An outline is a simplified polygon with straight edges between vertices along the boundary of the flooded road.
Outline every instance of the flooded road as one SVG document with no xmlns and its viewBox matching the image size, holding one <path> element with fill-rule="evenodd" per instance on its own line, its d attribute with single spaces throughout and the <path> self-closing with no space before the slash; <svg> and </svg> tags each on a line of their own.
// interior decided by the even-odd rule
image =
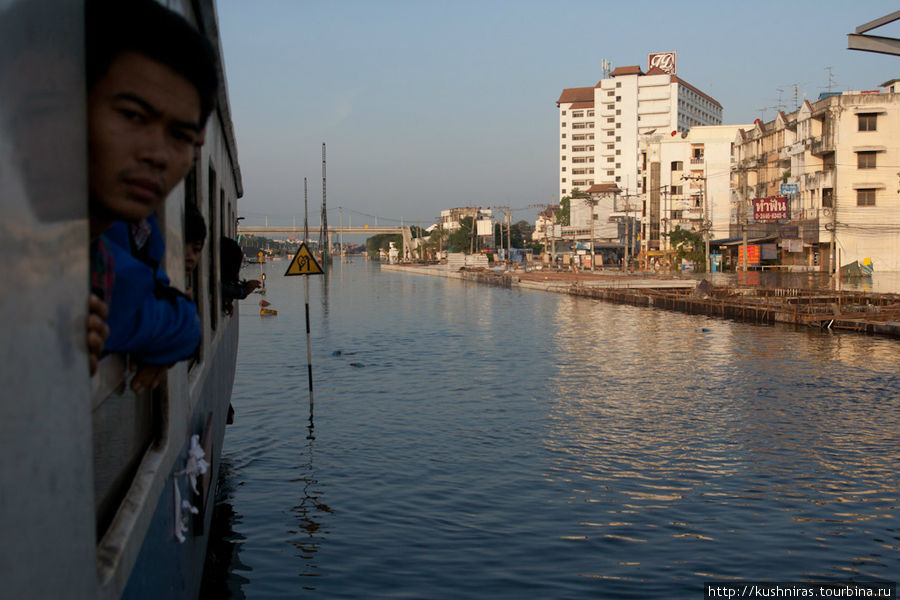
<svg viewBox="0 0 900 600">
<path fill-rule="evenodd" d="M 218 533 L 204 596 L 211 598 L 699 598 L 704 580 L 828 581 L 894 581 L 900 571 L 900 376 L 900 345 L 895 340 L 746 324 L 547 293 L 486 287 L 455 280 L 382 271 L 360 260 L 310 279 L 315 412 L 310 440 L 302 277 L 282 278 L 286 262 L 267 265 L 267 298 L 279 316 L 261 320 L 254 300 L 241 302 L 241 341 L 233 400 L 237 418 L 226 434 L 215 527 Z"/>
</svg>

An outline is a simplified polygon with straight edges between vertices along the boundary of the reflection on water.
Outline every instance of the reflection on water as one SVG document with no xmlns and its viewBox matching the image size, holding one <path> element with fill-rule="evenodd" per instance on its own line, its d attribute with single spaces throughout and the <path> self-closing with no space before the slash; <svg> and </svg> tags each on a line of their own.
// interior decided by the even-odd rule
<svg viewBox="0 0 900 600">
<path fill-rule="evenodd" d="M 316 403 L 315 440 L 307 440 L 306 352 L 302 280 L 269 276 L 269 298 L 280 311 L 277 319 L 259 319 L 250 307 L 240 306 L 242 336 L 234 398 L 238 421 L 228 429 L 220 491 L 232 561 L 226 585 L 207 597 L 438 598 L 697 597 L 704 579 L 817 580 L 893 580 L 900 571 L 900 478 L 896 471 L 900 425 L 896 340 L 759 326 L 542 293 L 504 290 L 429 277 L 380 273 L 376 264 L 334 265 L 324 308 L 312 316 Z"/>
<path fill-rule="evenodd" d="M 573 350 L 572 360 L 556 376 L 555 426 L 545 445 L 555 458 L 547 482 L 566 482 L 570 495 L 562 499 L 585 517 L 567 533 L 567 539 L 597 540 L 600 549 L 595 576 L 642 582 L 649 573 L 668 573 L 687 582 L 693 577 L 751 579 L 771 577 L 773 567 L 798 578 L 889 578 L 898 565 L 897 532 L 892 525 L 898 506 L 898 402 L 895 344 L 869 338 L 811 335 L 632 308 L 595 305 L 578 314 L 565 308 L 556 314 L 557 337 Z"/>
</svg>

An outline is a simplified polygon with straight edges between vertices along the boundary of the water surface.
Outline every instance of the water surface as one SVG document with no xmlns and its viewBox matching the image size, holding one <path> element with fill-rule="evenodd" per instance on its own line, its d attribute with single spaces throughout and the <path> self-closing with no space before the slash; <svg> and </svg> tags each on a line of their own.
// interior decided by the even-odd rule
<svg viewBox="0 0 900 600">
<path fill-rule="evenodd" d="M 310 278 L 315 410 L 310 440 L 303 277 L 280 277 L 287 263 L 266 264 L 268 298 L 280 315 L 261 320 L 254 300 L 241 302 L 241 340 L 233 403 L 238 415 L 226 435 L 217 511 L 221 538 L 211 550 L 228 571 L 210 578 L 205 594 L 212 598 L 699 598 L 704 580 L 895 580 L 900 572 L 900 449 L 899 346 L 896 340 L 747 324 L 532 291 L 503 290 L 432 277 L 379 271 L 378 265 L 358 261 L 334 266 L 330 275 Z"/>
</svg>

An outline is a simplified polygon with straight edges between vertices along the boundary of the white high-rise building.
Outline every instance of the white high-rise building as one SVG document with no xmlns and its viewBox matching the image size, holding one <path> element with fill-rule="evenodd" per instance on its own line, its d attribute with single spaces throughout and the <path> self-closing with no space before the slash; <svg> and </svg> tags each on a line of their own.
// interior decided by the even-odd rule
<svg viewBox="0 0 900 600">
<path fill-rule="evenodd" d="M 713 98 L 676 76 L 676 52 L 649 54 L 646 74 L 639 66 L 618 67 L 593 87 L 565 88 L 557 101 L 559 112 L 559 198 L 570 196 L 574 188 L 585 192 L 594 184 L 616 184 L 623 194 L 641 194 L 644 176 L 639 169 L 639 138 L 644 134 L 682 132 L 698 125 L 720 125 L 722 121 L 722 106 Z"/>
</svg>

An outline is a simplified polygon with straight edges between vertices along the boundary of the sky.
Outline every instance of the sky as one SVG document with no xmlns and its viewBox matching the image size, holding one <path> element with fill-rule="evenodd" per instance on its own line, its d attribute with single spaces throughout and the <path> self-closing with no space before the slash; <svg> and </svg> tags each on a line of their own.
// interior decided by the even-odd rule
<svg viewBox="0 0 900 600">
<path fill-rule="evenodd" d="M 676 50 L 678 76 L 716 99 L 723 107 L 724 125 L 774 119 L 778 107 L 788 112 L 804 99 L 815 100 L 822 91 L 868 90 L 900 75 L 900 57 L 847 50 L 847 36 L 858 26 L 898 10 L 895 0 L 719 1 L 643 2 L 495 0 L 362 0 L 218 0 L 221 41 L 244 189 L 239 211 L 247 225 L 302 225 L 305 177 L 308 181 L 309 225 L 318 227 L 322 200 L 322 143 L 327 147 L 326 189 L 329 227 L 337 226 L 341 206 L 345 226 L 433 223 L 443 209 L 460 206 L 511 206 L 514 221 L 535 219 L 537 205 L 557 202 L 558 134 L 557 99 L 564 88 L 594 86 L 603 76 L 601 61 L 606 58 L 615 67 L 637 65 L 646 70 L 647 53 Z M 900 21 L 869 32 L 900 38 Z"/>
</svg>

